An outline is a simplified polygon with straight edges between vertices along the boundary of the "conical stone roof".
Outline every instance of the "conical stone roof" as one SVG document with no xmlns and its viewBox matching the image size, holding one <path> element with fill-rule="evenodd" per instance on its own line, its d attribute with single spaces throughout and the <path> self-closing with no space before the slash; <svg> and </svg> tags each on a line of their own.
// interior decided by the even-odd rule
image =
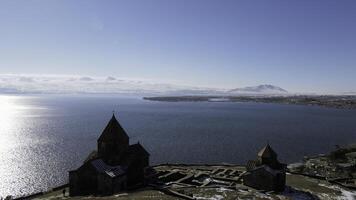
<svg viewBox="0 0 356 200">
<path fill-rule="evenodd" d="M 269 144 L 266 145 L 266 146 L 259 151 L 258 156 L 262 158 L 276 158 L 277 156 L 277 155 L 273 149 L 271 148 Z"/>
<path fill-rule="evenodd" d="M 116 118 L 114 114 L 113 115 L 111 119 L 103 131 L 101 135 L 98 139 L 98 141 L 108 141 L 110 142 L 114 140 L 119 140 L 123 139 L 128 140 L 129 138 L 126 132 L 119 123 Z"/>
</svg>

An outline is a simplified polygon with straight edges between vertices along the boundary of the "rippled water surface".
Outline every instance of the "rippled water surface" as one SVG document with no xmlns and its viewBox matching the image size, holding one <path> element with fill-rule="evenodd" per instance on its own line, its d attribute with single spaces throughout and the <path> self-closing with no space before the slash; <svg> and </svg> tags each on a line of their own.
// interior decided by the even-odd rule
<svg viewBox="0 0 356 200">
<path fill-rule="evenodd" d="M 110 118 L 113 110 L 117 112 L 117 117 L 122 125 L 127 130 L 132 143 L 140 141 L 151 154 L 151 163 L 222 163 L 222 162 L 243 164 L 248 159 L 254 158 L 258 150 L 268 141 L 274 147 L 282 161 L 287 162 L 298 161 L 305 155 L 317 154 L 331 150 L 337 144 L 345 144 L 356 141 L 356 110 L 340 110 L 327 108 L 289 105 L 220 102 L 174 103 L 144 101 L 138 98 L 126 98 L 110 96 L 0 96 L 0 197 L 11 194 L 18 196 L 44 190 L 67 182 L 68 176 L 67 171 L 78 167 L 90 151 L 96 148 L 96 140 Z"/>
</svg>

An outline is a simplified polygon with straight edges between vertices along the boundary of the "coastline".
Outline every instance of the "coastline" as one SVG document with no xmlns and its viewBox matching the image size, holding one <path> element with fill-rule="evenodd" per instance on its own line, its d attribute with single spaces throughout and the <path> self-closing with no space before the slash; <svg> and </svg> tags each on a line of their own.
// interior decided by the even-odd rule
<svg viewBox="0 0 356 200">
<path fill-rule="evenodd" d="M 143 97 L 143 100 L 153 101 L 168 102 L 242 102 L 265 103 L 273 103 L 291 105 L 295 105 L 318 106 L 331 108 L 344 109 L 356 109 L 356 96 L 351 95 L 333 96 L 320 95 L 316 96 L 299 95 L 297 96 L 167 96 L 147 97 Z"/>
</svg>

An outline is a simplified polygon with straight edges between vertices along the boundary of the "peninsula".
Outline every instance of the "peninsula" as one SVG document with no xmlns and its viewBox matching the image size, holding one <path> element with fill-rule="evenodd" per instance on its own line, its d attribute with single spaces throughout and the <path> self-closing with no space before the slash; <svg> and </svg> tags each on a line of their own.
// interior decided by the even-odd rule
<svg viewBox="0 0 356 200">
<path fill-rule="evenodd" d="M 235 96 L 218 96 L 220 95 L 212 96 L 205 96 L 167 96 L 147 97 L 143 97 L 144 100 L 156 101 L 171 102 L 245 102 L 268 103 L 288 104 L 301 105 L 307 105 L 328 107 L 344 109 L 356 109 L 356 95 L 339 95 L 341 96 L 333 95 L 297 95 L 289 96 L 257 95 L 253 96 L 251 95 L 241 96 L 243 95 Z"/>
</svg>

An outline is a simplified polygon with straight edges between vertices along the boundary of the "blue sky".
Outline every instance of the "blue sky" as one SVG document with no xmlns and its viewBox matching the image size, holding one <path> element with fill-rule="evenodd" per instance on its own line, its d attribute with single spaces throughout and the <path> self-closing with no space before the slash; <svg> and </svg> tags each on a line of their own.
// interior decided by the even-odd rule
<svg viewBox="0 0 356 200">
<path fill-rule="evenodd" d="M 356 1 L 301 0 L 237 1 L 161 0 L 96 1 L 42 0 L 35 1 L 29 0 L 0 0 L 0 74 L 71 74 L 93 76 L 110 76 L 154 80 L 167 83 L 224 88 L 240 87 L 267 83 L 277 85 L 294 92 L 329 92 L 356 91 Z"/>
</svg>

